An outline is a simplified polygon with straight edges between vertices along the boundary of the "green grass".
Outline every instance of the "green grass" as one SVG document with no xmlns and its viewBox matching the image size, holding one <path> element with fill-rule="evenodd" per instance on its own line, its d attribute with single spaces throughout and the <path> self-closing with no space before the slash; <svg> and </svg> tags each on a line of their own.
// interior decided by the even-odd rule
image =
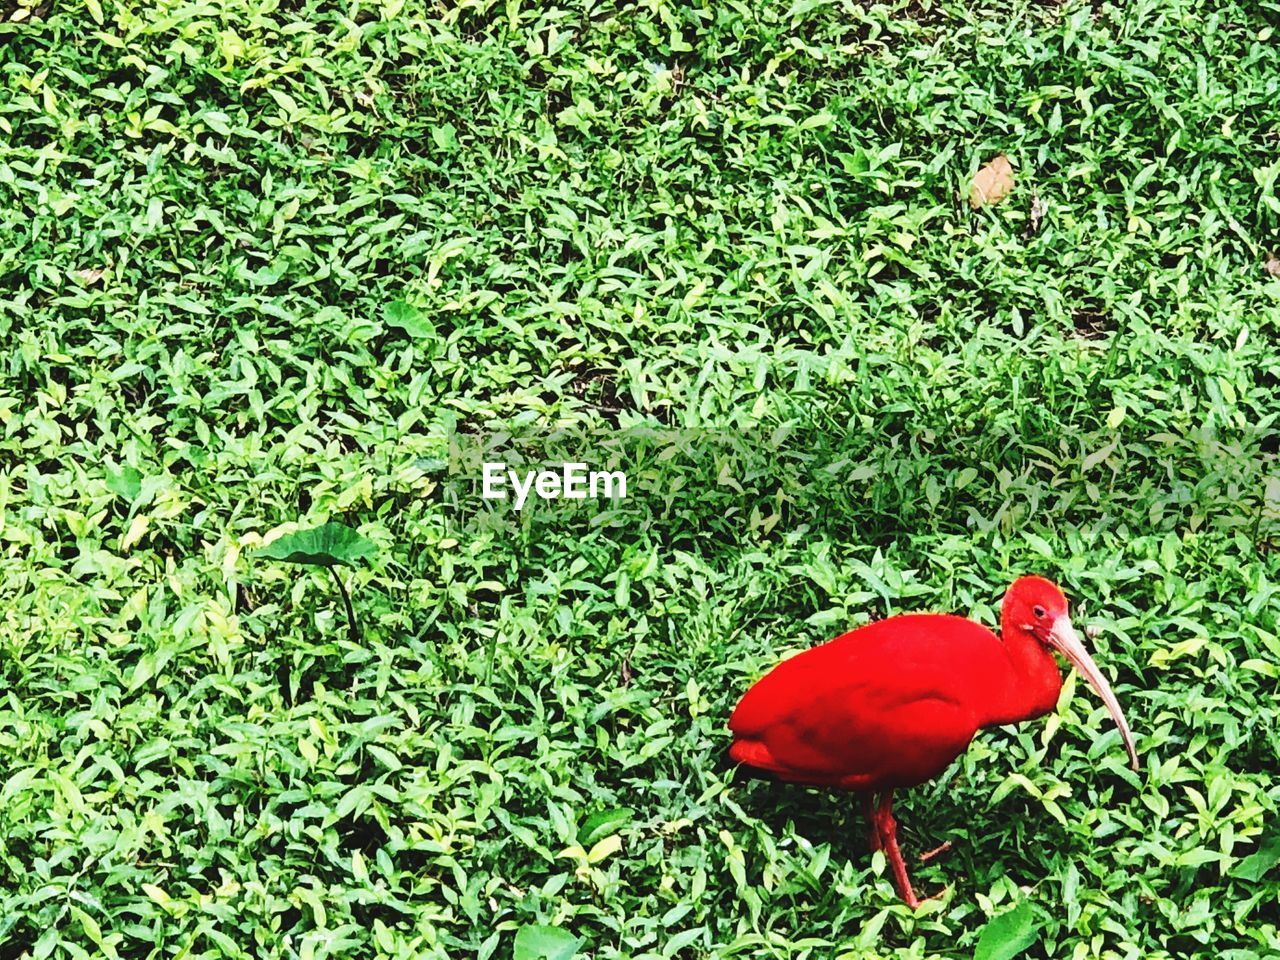
<svg viewBox="0 0 1280 960">
<path fill-rule="evenodd" d="M 1275 957 L 1280 951 L 1280 732 L 1279 283 L 1262 266 L 1280 243 L 1280 6 L 1275 3 L 711 3 L 385 3 L 0 1 L 0 843 L 0 957 L 511 958 L 520 928 L 562 926 L 591 960 L 973 957 L 987 920 L 1024 900 L 1040 928 L 1028 958 Z M 909 854 L 951 838 L 956 852 L 914 872 L 923 891 L 950 890 L 913 917 L 866 846 L 851 797 L 733 777 L 725 722 L 738 695 L 780 657 L 889 611 L 953 609 L 991 622 L 1006 583 L 1032 570 L 1062 582 L 1137 732 L 1143 771 L 1133 775 L 1097 698 L 1069 686 L 1058 716 L 984 733 L 940 781 L 904 793 L 898 809 Z M 626 464 L 636 491 L 612 507 L 543 505 L 517 514 L 478 502 L 469 463 L 505 433 L 533 460 L 557 450 Z M 380 553 L 347 575 L 363 637 L 354 643 L 326 573 L 252 556 L 266 534 L 334 519 L 360 529 Z M 1009 199 L 975 214 L 965 201 L 972 172 L 1004 151 L 1019 179 Z M 1047 208 L 1039 233 L 1028 231 L 1033 195 Z"/>
</svg>

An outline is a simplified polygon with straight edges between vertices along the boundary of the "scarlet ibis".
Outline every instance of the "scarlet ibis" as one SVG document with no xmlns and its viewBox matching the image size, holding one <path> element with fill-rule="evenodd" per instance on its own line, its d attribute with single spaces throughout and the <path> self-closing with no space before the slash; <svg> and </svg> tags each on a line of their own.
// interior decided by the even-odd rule
<svg viewBox="0 0 1280 960">
<path fill-rule="evenodd" d="M 1063 680 L 1052 651 L 1060 652 L 1097 691 L 1118 726 L 1134 770 L 1139 768 L 1132 734 L 1109 684 L 1074 631 L 1063 592 L 1047 579 L 1030 575 L 1015 580 L 1002 601 L 1000 636 L 972 620 L 946 614 L 902 614 L 865 625 L 779 663 L 745 693 L 729 720 L 732 759 L 791 782 L 839 788 L 860 793 L 873 849 L 884 850 L 900 897 L 913 909 L 919 905 L 898 845 L 892 807 L 894 789 L 917 785 L 938 775 L 965 750 L 979 729 L 1037 718 L 1054 710 Z"/>
</svg>

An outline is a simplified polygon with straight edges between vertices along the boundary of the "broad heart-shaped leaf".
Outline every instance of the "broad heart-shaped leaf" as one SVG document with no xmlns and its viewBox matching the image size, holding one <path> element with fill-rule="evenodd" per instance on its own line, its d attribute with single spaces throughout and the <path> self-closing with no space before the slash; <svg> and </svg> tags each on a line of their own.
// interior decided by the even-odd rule
<svg viewBox="0 0 1280 960">
<path fill-rule="evenodd" d="M 516 933 L 514 949 L 514 960 L 573 960 L 582 941 L 562 928 L 543 925 L 525 925 Z"/>
<path fill-rule="evenodd" d="M 1023 900 L 1010 910 L 993 918 L 984 926 L 975 951 L 974 960 L 1011 960 L 1035 942 L 1038 937 L 1038 925 L 1032 906 Z"/>
<path fill-rule="evenodd" d="M 116 466 L 112 464 L 106 464 L 106 485 L 110 491 L 131 503 L 136 500 L 140 492 L 142 475 L 139 471 L 127 464 Z"/>
<path fill-rule="evenodd" d="M 376 544 L 345 524 L 330 522 L 321 526 L 288 534 L 279 538 L 257 552 L 257 556 L 286 562 L 327 566 L 341 565 L 354 566 L 357 561 L 373 556 L 378 552 Z"/>
<path fill-rule="evenodd" d="M 1231 871 L 1232 876 L 1252 882 L 1257 882 L 1280 861 L 1280 835 L 1272 835 L 1263 839 L 1257 850 L 1234 867 Z"/>
<path fill-rule="evenodd" d="M 420 309 L 402 300 L 397 300 L 384 305 L 384 322 L 389 326 L 402 329 L 411 337 L 416 339 L 434 337 L 436 333 L 435 327 Z"/>
</svg>

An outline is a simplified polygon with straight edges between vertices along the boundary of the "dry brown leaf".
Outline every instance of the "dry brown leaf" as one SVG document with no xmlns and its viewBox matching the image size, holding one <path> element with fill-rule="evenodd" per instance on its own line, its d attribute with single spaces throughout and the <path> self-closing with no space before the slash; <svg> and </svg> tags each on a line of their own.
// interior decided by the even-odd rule
<svg viewBox="0 0 1280 960">
<path fill-rule="evenodd" d="M 1273 253 L 1268 255 L 1264 263 L 1264 269 L 1269 276 L 1280 278 L 1280 257 Z"/>
<path fill-rule="evenodd" d="M 974 210 L 999 202 L 1013 189 L 1014 183 L 1013 170 L 1007 157 L 1003 154 L 999 154 L 978 170 L 973 179 L 970 192 L 970 204 Z"/>
<path fill-rule="evenodd" d="M 91 286 L 102 278 L 106 271 L 107 267 L 97 267 L 74 270 L 71 274 L 87 286 Z"/>
</svg>

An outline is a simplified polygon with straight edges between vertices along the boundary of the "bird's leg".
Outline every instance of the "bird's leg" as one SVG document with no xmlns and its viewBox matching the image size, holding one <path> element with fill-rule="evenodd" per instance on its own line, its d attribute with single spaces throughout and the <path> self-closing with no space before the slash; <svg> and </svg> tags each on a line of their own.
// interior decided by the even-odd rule
<svg viewBox="0 0 1280 960">
<path fill-rule="evenodd" d="M 906 904 L 913 910 L 919 907 L 921 902 L 915 895 L 908 876 L 907 869 L 899 848 L 896 835 L 896 822 L 892 814 L 893 789 L 885 790 L 881 798 L 876 819 L 881 843 L 892 870 L 896 889 Z"/>
<path fill-rule="evenodd" d="M 868 840 L 870 849 L 873 853 L 881 849 L 881 844 L 874 792 L 868 791 L 861 794 L 862 810 L 868 826 Z"/>
</svg>

